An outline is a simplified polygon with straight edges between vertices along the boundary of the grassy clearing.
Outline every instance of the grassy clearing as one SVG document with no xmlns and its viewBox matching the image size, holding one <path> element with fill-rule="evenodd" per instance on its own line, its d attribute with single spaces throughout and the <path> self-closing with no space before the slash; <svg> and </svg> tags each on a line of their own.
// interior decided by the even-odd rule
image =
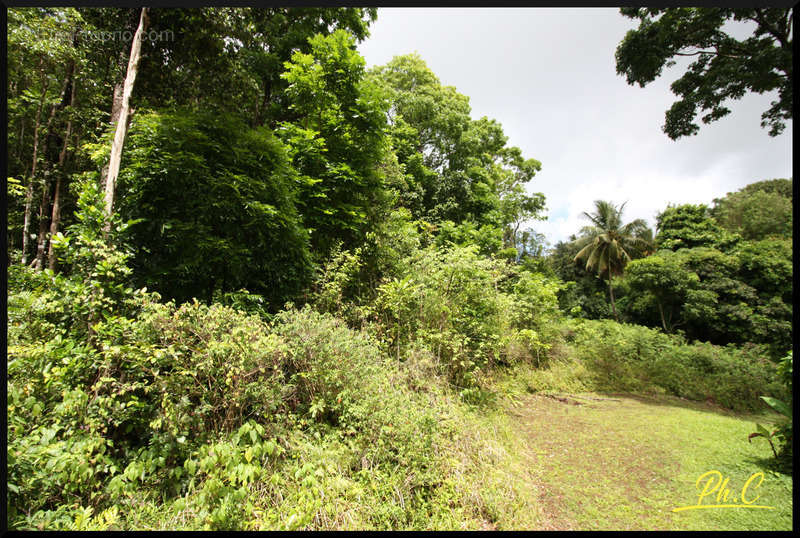
<svg viewBox="0 0 800 538">
<path fill-rule="evenodd" d="M 541 514 L 538 529 L 634 530 L 790 530 L 792 525 L 792 477 L 771 471 L 769 465 L 770 448 L 764 443 L 747 443 L 747 436 L 753 429 L 754 420 L 770 422 L 772 417 L 735 415 L 711 405 L 690 402 L 669 396 L 642 396 L 581 393 L 561 396 L 537 394 L 517 397 L 507 410 L 517 425 L 515 445 L 524 447 L 517 456 L 532 473 L 531 488 L 537 490 Z M 757 504 L 773 506 L 774 510 L 737 508 L 690 510 L 672 513 L 672 508 L 697 504 L 698 494 L 695 484 L 700 474 L 715 469 L 730 479 L 728 486 L 732 497 L 741 497 L 741 488 L 753 473 L 763 472 L 765 477 L 759 488 L 750 488 L 748 499 L 760 494 Z M 713 504 L 716 494 L 705 498 L 702 504 Z"/>
</svg>

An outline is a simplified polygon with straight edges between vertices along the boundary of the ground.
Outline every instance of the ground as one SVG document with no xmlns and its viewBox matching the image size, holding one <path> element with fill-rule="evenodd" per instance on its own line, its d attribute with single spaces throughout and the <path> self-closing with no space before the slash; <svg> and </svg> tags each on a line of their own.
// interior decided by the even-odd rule
<svg viewBox="0 0 800 538">
<path fill-rule="evenodd" d="M 765 417 L 739 416 L 708 403 L 692 403 L 678 398 L 607 394 L 531 394 L 518 399 L 507 409 L 517 453 L 528 473 L 520 478 L 535 490 L 539 503 L 539 530 L 792 530 L 792 477 L 770 470 L 770 446 L 762 439 L 747 440 L 756 419 L 764 423 Z M 751 475 L 764 472 L 763 483 L 756 477 L 745 494 L 748 501 L 760 496 L 754 504 L 773 507 L 768 509 L 738 507 L 695 509 L 673 512 L 673 508 L 698 505 L 698 495 L 709 479 L 719 476 L 729 479 L 730 501 L 740 503 L 742 488 Z M 701 474 L 716 470 L 721 474 L 706 477 L 697 489 L 696 483 Z M 717 504 L 716 492 L 703 498 L 702 505 Z"/>
</svg>

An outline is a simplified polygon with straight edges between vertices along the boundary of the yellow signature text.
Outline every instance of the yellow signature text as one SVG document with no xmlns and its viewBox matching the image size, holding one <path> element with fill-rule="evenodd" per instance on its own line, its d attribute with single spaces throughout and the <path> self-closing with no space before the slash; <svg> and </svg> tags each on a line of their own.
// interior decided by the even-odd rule
<svg viewBox="0 0 800 538">
<path fill-rule="evenodd" d="M 673 512 L 696 509 L 733 508 L 774 509 L 774 507 L 755 504 L 760 497 L 756 492 L 764 480 L 764 472 L 758 472 L 751 475 L 742 487 L 738 497 L 728 487 L 730 479 L 717 470 L 711 470 L 699 476 L 696 482 L 696 487 L 698 492 L 697 504 L 675 508 Z"/>
</svg>

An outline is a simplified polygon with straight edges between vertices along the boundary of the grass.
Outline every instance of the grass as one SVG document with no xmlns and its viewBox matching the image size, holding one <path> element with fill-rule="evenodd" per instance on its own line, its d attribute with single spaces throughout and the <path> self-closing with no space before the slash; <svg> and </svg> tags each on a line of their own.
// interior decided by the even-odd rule
<svg viewBox="0 0 800 538">
<path fill-rule="evenodd" d="M 473 407 L 457 404 L 453 395 L 430 394 L 430 405 L 436 408 L 444 434 L 434 456 L 446 460 L 448 470 L 427 508 L 412 508 L 402 491 L 409 471 L 400 467 L 388 472 L 361 476 L 348 471 L 350 454 L 331 440 L 309 438 L 295 446 L 298 462 L 327 462 L 331 471 L 320 478 L 321 501 L 308 508 L 315 514 L 309 528 L 343 529 L 405 528 L 439 530 L 786 530 L 792 529 L 792 476 L 771 471 L 771 450 L 762 439 L 746 440 L 756 421 L 766 425 L 778 417 L 773 414 L 751 415 L 735 414 L 717 406 L 663 395 L 601 394 L 581 390 L 581 370 L 557 367 L 535 371 L 518 370 L 493 381 L 499 392 L 511 395 L 492 404 Z M 740 498 L 742 486 L 753 473 L 764 472 L 763 484 L 752 485 L 747 497 L 760 496 L 756 504 L 772 506 L 773 510 L 738 508 L 672 511 L 698 502 L 697 478 L 712 469 L 729 479 L 730 496 Z M 277 497 L 269 488 L 251 492 L 257 515 L 247 528 L 260 529 L 292 528 L 291 517 L 302 503 L 302 489 L 298 484 Z M 163 506 L 154 498 L 147 503 L 120 508 L 138 514 L 127 521 L 131 528 L 196 528 L 196 515 L 177 505 Z M 715 504 L 715 493 L 703 500 L 702 505 Z M 532 393 L 532 386 L 547 387 L 546 392 Z"/>
<path fill-rule="evenodd" d="M 792 526 L 792 477 L 770 470 L 771 452 L 766 442 L 747 443 L 747 435 L 754 430 L 754 421 L 771 422 L 776 415 L 758 416 L 736 415 L 711 405 L 660 395 L 647 396 L 577 393 L 566 395 L 530 394 L 516 397 L 506 408 L 516 436 L 512 444 L 523 449 L 516 453 L 522 465 L 531 470 L 529 488 L 538 493 L 540 519 L 533 528 L 556 530 L 790 530 Z M 701 509 L 673 512 L 673 508 L 698 504 L 698 492 L 695 485 L 699 475 L 715 469 L 729 479 L 730 499 L 741 496 L 741 488 L 753 473 L 764 472 L 764 481 L 756 488 L 757 479 L 751 484 L 747 499 L 760 495 L 756 504 L 773 506 L 773 510 L 747 508 Z M 715 504 L 716 493 L 704 498 L 703 505 Z"/>
</svg>

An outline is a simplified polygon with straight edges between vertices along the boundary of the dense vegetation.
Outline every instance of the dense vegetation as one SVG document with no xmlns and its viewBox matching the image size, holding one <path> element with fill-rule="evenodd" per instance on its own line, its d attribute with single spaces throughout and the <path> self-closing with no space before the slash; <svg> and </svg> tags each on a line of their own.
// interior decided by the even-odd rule
<svg viewBox="0 0 800 538">
<path fill-rule="evenodd" d="M 468 98 L 440 82 L 416 53 L 368 70 L 355 47 L 377 15 L 373 8 L 119 9 L 26 8 L 9 10 L 8 277 L 8 526 L 19 529 L 132 529 L 477 528 L 499 520 L 525 523 L 529 491 L 517 487 L 482 419 L 504 395 L 498 372 L 515 372 L 531 392 L 569 390 L 667 394 L 742 411 L 765 410 L 761 396 L 790 400 L 792 313 L 791 180 L 761 181 L 704 206 L 665 207 L 654 235 L 642 220 L 624 224 L 623 206 L 598 200 L 588 226 L 547 254 L 529 221 L 544 218 L 545 196 L 528 190 L 542 164 L 511 145 L 495 119 L 472 119 Z M 90 38 L 123 27 L 138 35 L 144 27 L 151 38 L 143 41 L 128 115 L 126 98 L 133 61 L 126 41 Z M 780 431 L 781 458 L 792 452 L 791 424 Z M 125 141 L 117 177 L 112 163 L 119 133 Z"/>
</svg>

